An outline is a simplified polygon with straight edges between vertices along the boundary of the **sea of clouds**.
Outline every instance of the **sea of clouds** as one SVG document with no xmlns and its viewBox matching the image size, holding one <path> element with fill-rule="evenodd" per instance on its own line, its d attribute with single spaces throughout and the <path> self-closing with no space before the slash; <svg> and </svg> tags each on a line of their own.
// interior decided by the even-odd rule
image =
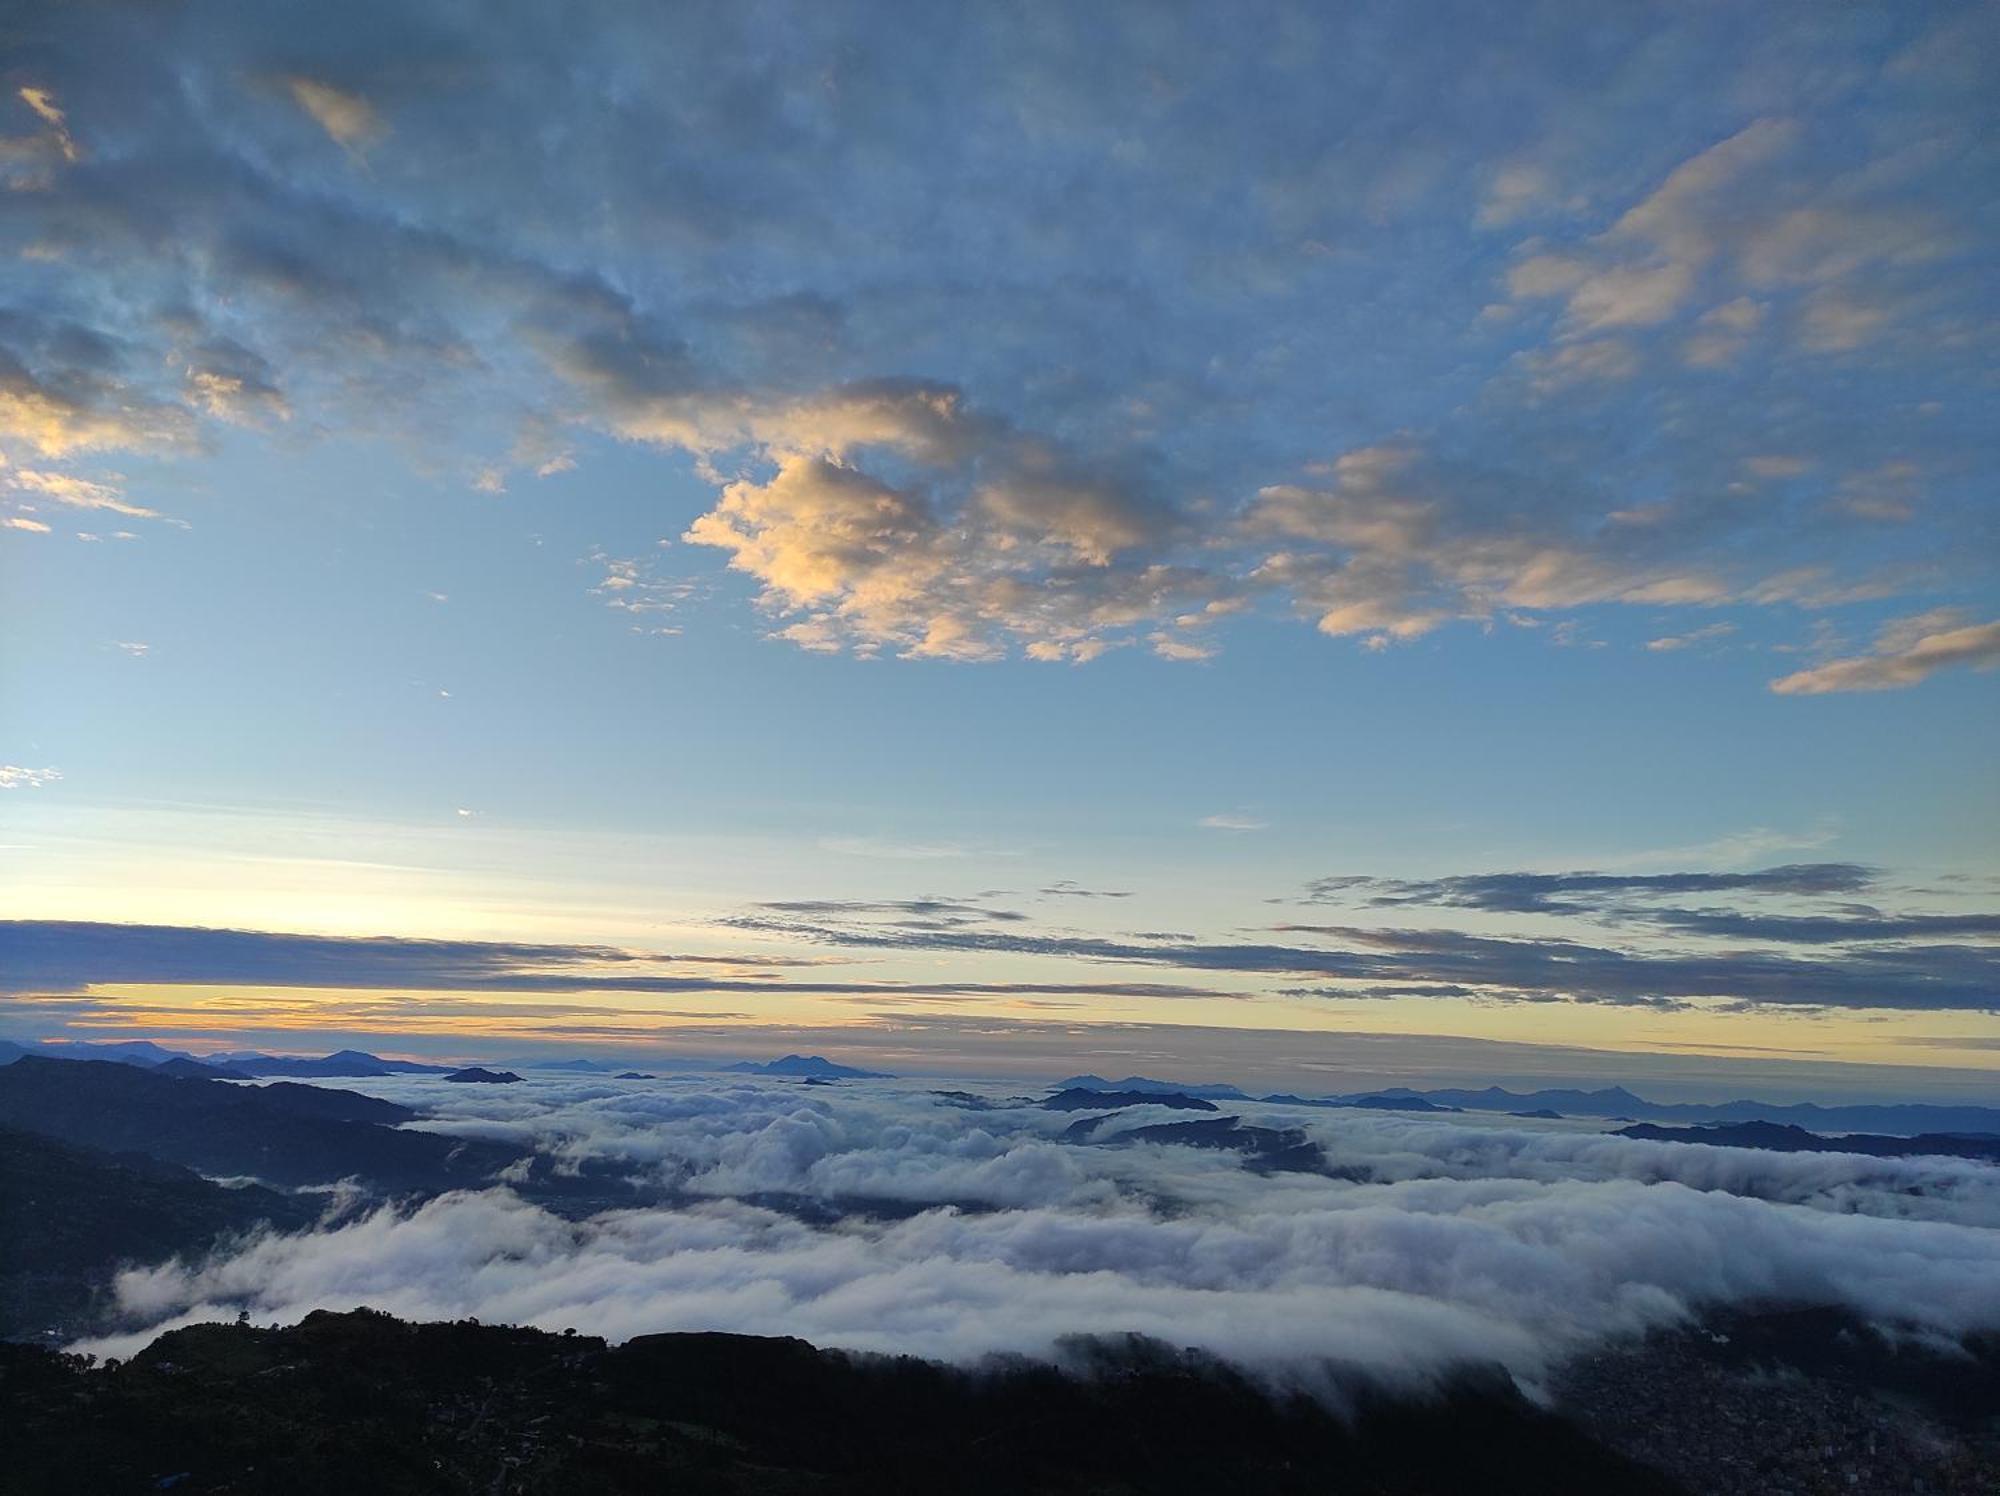
<svg viewBox="0 0 2000 1496">
<path fill-rule="evenodd" d="M 1970 1161 L 1779 1153 L 1617 1138 L 1595 1123 L 1221 1104 L 1253 1125 L 1303 1129 L 1326 1153 L 1330 1173 L 1257 1173 L 1236 1153 L 1118 1139 L 1131 1129 L 1203 1115 L 1151 1106 L 1122 1112 L 1084 1145 L 1059 1139 L 1080 1114 L 1043 1111 L 1001 1086 L 972 1087 L 977 1105 L 898 1080 L 825 1086 L 712 1075 L 621 1081 L 537 1075 L 516 1086 L 461 1086 L 422 1076 L 340 1084 L 424 1108 L 426 1130 L 530 1145 L 565 1169 L 615 1168 L 673 1202 L 568 1219 L 499 1186 L 407 1207 L 337 1208 L 311 1233 L 258 1236 L 212 1258 L 126 1271 L 115 1286 L 126 1330 L 79 1348 L 125 1355 L 165 1328 L 247 1312 L 260 1324 L 364 1304 L 413 1319 L 477 1317 L 608 1336 L 704 1328 L 801 1337 L 816 1344 L 973 1362 L 998 1352 L 1062 1358 L 1068 1337 L 1135 1332 L 1210 1351 L 1273 1375 L 1306 1378 L 1353 1373 L 1412 1383 L 1463 1361 L 1499 1362 L 1530 1386 L 1575 1350 L 1722 1306 L 1777 1301 L 1846 1306 L 1881 1324 L 1941 1340 L 2000 1325 L 2000 1169 Z"/>
</svg>

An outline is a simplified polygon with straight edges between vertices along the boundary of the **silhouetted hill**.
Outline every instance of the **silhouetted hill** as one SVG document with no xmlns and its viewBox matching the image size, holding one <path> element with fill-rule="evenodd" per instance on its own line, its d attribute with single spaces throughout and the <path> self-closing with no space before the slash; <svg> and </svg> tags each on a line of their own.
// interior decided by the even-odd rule
<svg viewBox="0 0 2000 1496">
<path fill-rule="evenodd" d="M 520 1083 L 523 1077 L 510 1071 L 497 1071 L 475 1066 L 454 1071 L 443 1076 L 444 1081 L 456 1083 L 495 1084 Z"/>
<path fill-rule="evenodd" d="M 1079 1120 L 1060 1134 L 1063 1141 L 1075 1143 L 1152 1143 L 1225 1150 L 1246 1155 L 1246 1166 L 1257 1172 L 1328 1172 L 1324 1152 L 1299 1129 L 1275 1129 L 1247 1125 L 1231 1115 L 1186 1122 L 1155 1124 L 1117 1132 L 1107 1139 L 1096 1136 L 1112 1118 L 1100 1115 Z"/>
<path fill-rule="evenodd" d="M 542 1058 L 519 1058 L 493 1062 L 494 1067 L 515 1070 L 539 1070 L 583 1074 L 609 1074 L 618 1068 L 615 1063 L 588 1058 L 578 1058 L 566 1060 L 554 1060 Z"/>
<path fill-rule="evenodd" d="M 888 1079 L 893 1077 L 881 1072 L 874 1072 L 838 1064 L 819 1056 L 788 1055 L 779 1059 L 766 1062 L 742 1061 L 722 1067 L 723 1072 L 795 1078 L 834 1079 Z"/>
<path fill-rule="evenodd" d="M 255 1186 L 228 1189 L 188 1170 L 135 1153 L 112 1154 L 17 1130 L 0 1128 L 0 1336 L 34 1334 L 53 1326 L 75 1327 L 115 1269 L 123 1263 L 151 1263 L 179 1253 L 203 1250 L 224 1236 L 265 1224 L 286 1228 L 307 1226 L 318 1216 L 320 1204 Z"/>
<path fill-rule="evenodd" d="M 1112 1110 L 1138 1106 L 1153 1105 L 1174 1109 L 1213 1112 L 1219 1110 L 1213 1101 L 1181 1093 L 1148 1091 L 1116 1091 L 1069 1087 L 1036 1104 L 1044 1109 L 1056 1111 L 1093 1110 Z"/>
<path fill-rule="evenodd" d="M 289 1330 L 209 1325 L 169 1333 L 123 1366 L 94 1368 L 27 1346 L 0 1347 L 0 1396 L 8 1406 L 7 1489 L 25 1496 L 83 1491 L 280 1492 L 293 1496 L 450 1492 L 624 1493 L 1061 1493 L 1073 1495 L 1312 1493 L 1316 1496 L 1513 1496 L 1665 1496 L 1679 1488 L 1593 1443 L 1571 1423 L 1531 1406 L 1503 1375 L 1468 1372 L 1423 1401 L 1361 1395 L 1350 1422 L 1301 1397 L 1275 1399 L 1226 1365 L 1136 1338 L 1075 1344 L 1085 1376 L 1019 1363 L 980 1371 L 818 1350 L 800 1341 L 713 1334 L 648 1335 L 611 1349 L 598 1339 L 463 1323 L 415 1325 L 360 1311 L 313 1315 Z"/>
<path fill-rule="evenodd" d="M 1454 1113 L 1463 1109 L 1426 1098 L 1381 1093 L 1342 1098 L 1337 1104 L 1343 1107 L 1357 1109 L 1402 1111 L 1425 1113 Z"/>
<path fill-rule="evenodd" d="M 392 1124 L 412 1119 L 414 1113 L 393 1103 L 329 1088 L 287 1083 L 254 1086 L 207 1079 L 181 1079 L 136 1067 L 102 1062 L 54 1061 L 30 1056 L 0 1068 L 0 1123 L 94 1148 L 142 1153 L 214 1176 L 246 1176 L 285 1185 L 324 1184 L 354 1175 L 391 1191 L 475 1187 L 523 1154 L 509 1145 L 397 1130 Z"/>
<path fill-rule="evenodd" d="M 317 1058 L 303 1057 L 276 1057 L 252 1053 L 213 1057 L 214 1061 L 225 1063 L 232 1068 L 253 1076 L 288 1076 L 304 1078 L 368 1078 L 399 1074 L 444 1074 L 457 1067 L 387 1059 L 365 1052 L 348 1049 Z"/>
<path fill-rule="evenodd" d="M 247 1080 L 251 1078 L 247 1073 L 221 1065 L 177 1057 L 160 1063 L 152 1068 L 155 1073 L 182 1079 L 220 1079 Z"/>
<path fill-rule="evenodd" d="M 1660 1103 L 1647 1100 L 1620 1086 L 1589 1091 L 1554 1089 L 1515 1093 L 1496 1086 L 1475 1090 L 1452 1089 L 1416 1091 L 1396 1086 L 1375 1094 L 1421 1098 L 1443 1106 L 1514 1113 L 1551 1110 L 1570 1116 L 1690 1123 L 1763 1121 L 1788 1124 L 1819 1132 L 1875 1132 L 1906 1136 L 1920 1134 L 2000 1134 L 2000 1108 L 1925 1104 L 1858 1104 L 1774 1103 L 1749 1099 L 1717 1103 Z"/>
<path fill-rule="evenodd" d="M 150 1067 L 170 1060 L 192 1058 L 182 1052 L 165 1049 L 149 1040 L 99 1042 L 63 1041 L 23 1045 L 10 1041 L 0 1041 L 0 1066 L 24 1056 L 33 1056 L 49 1059 L 87 1059 Z"/>
<path fill-rule="evenodd" d="M 1859 1134 L 1824 1137 L 1791 1125 L 1755 1121 L 1670 1128 L 1644 1122 L 1617 1130 L 1619 1136 L 1659 1141 L 1740 1147 L 1789 1152 L 1839 1152 L 1891 1157 L 1928 1155 L 1949 1156 L 2000 1162 L 2000 1136 L 1926 1134 L 1909 1137 Z"/>
<path fill-rule="evenodd" d="M 1932 1496 L 1989 1496 L 2000 1489 L 2000 1335 L 1983 1331 L 1948 1349 L 1873 1327 L 1853 1314 L 1829 1307 L 1752 1306 L 1711 1312 L 1696 1322 L 1600 1347 L 1559 1368 L 1550 1385 L 1559 1406 L 1605 1443 L 1676 1477 L 1702 1496 L 1768 1496 L 1775 1492 L 1922 1492 Z"/>
<path fill-rule="evenodd" d="M 1246 1094 L 1235 1086 L 1223 1083 L 1189 1083 L 1166 1081 L 1135 1075 L 1114 1081 L 1094 1074 L 1084 1074 L 1066 1078 L 1054 1083 L 1057 1090 L 1079 1089 L 1126 1092 L 1168 1093 L 1217 1100 L 1247 1100 Z"/>
</svg>

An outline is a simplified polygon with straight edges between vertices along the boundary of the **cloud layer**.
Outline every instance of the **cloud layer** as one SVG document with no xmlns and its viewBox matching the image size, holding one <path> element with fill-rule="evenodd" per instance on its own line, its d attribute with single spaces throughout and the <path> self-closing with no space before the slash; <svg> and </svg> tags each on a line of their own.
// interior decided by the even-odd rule
<svg viewBox="0 0 2000 1496">
<path fill-rule="evenodd" d="M 714 1078 L 652 1082 L 536 1081 L 470 1097 L 419 1079 L 367 1083 L 443 1109 L 432 1129 L 526 1141 L 563 1159 L 612 1158 L 691 1202 L 564 1221 L 501 1190 L 445 1196 L 414 1210 L 378 1209 L 300 1236 L 259 1239 L 212 1261 L 126 1273 L 117 1297 L 135 1332 L 98 1348 L 129 1347 L 163 1324 L 248 1310 L 259 1320 L 363 1303 L 413 1317 L 475 1316 L 619 1336 L 669 1329 L 720 1328 L 969 1361 L 996 1350 L 1048 1356 L 1064 1334 L 1136 1330 L 1289 1375 L 1326 1361 L 1374 1376 L 1415 1380 L 1461 1360 L 1499 1361 L 1528 1379 L 1597 1339 L 1680 1320 L 1708 1305 L 1774 1300 L 1845 1305 L 1869 1317 L 1949 1336 L 2000 1324 L 2000 1174 L 1962 1161 L 1773 1154 L 1612 1138 L 1568 1125 L 1245 1108 L 1251 1121 L 1306 1128 L 1342 1176 L 1251 1174 L 1232 1153 L 1116 1141 L 1116 1131 L 1176 1117 L 1144 1108 L 1101 1130 L 1105 1146 L 1055 1141 L 1072 1117 L 1011 1103 L 996 1089 L 981 1107 L 887 1083 L 818 1091 Z"/>
<path fill-rule="evenodd" d="M 867 6 L 781 6 L 782 24 L 723 12 L 654 17 L 591 2 L 558 31 L 529 9 L 472 20 L 437 5 L 371 4 L 311 27 L 244 5 L 196 18 L 139 6 L 36 14 L 0 122 L 18 296 L 0 323 L 0 434 L 8 528 L 27 545 L 66 507 L 161 519 L 101 465 L 118 454 L 192 455 L 230 430 L 394 434 L 483 492 L 570 470 L 593 440 L 645 444 L 703 476 L 711 497 L 673 526 L 743 579 L 772 636 L 807 649 L 957 660 L 1085 661 L 1124 647 L 1183 662 L 1213 657 L 1233 615 L 1261 610 L 1380 648 L 1462 623 L 1532 629 L 1594 609 L 1644 610 L 1661 647 L 1741 627 L 1709 613 L 1832 608 L 1991 584 L 1978 518 L 1994 440 L 1979 418 L 1991 221 L 1992 144 L 1964 60 L 1993 46 L 1983 7 L 1886 8 L 1857 28 L 1803 6 L 1767 18 L 1654 12 L 1552 29 L 1514 11 L 1468 16 L 1448 48 L 1401 8 L 1263 8 L 1225 40 L 1201 13 L 1141 4 L 999 13 L 954 28 Z M 1970 621 L 1783 676 L 1784 693 L 1880 688 L 1992 657 L 1987 624 Z M 694 590 L 663 576 L 656 603 Z"/>
<path fill-rule="evenodd" d="M 616 947 L 352 937 L 52 921 L 0 921 L 1 992 L 66 993 L 119 983 L 430 990 L 435 992 L 820 994 L 866 1001 L 1076 996 L 1163 999 L 1253 997 L 1257 980 L 1284 996 L 1435 998 L 1678 1007 L 1993 1011 L 2000 999 L 2000 914 L 1973 904 L 1983 891 L 1969 884 L 1944 903 L 1915 904 L 1885 871 L 1853 863 L 1806 863 L 1752 870 L 1661 873 L 1495 872 L 1413 880 L 1339 874 L 1310 881 L 1298 903 L 1308 909 L 1347 905 L 1364 913 L 1339 921 L 1291 919 L 1211 939 L 1172 931 L 1087 929 L 1041 921 L 988 895 L 897 899 L 790 899 L 759 904 L 714 921 L 731 942 L 758 941 L 754 954 L 655 954 Z M 921 977 L 877 977 L 836 968 L 892 956 L 962 958 L 960 972 Z M 1125 895 L 1054 884 L 1039 897 L 1126 914 Z M 1508 931 L 1406 922 L 1417 908 L 1456 918 L 1507 916 Z M 996 981 L 993 960 L 1042 962 L 1048 978 L 1017 965 Z M 1393 908 L 1399 923 L 1386 927 L 1358 920 Z"/>
<path fill-rule="evenodd" d="M 1163 932 L 1111 935 L 1027 926 L 1014 913 L 959 904 L 946 917 L 868 903 L 814 901 L 768 904 L 725 921 L 735 929 L 841 949 L 1014 956 L 1326 981 L 1345 985 L 1286 988 L 1293 995 L 1439 997 L 1671 1006 L 1704 1001 L 1771 1007 L 1991 1010 L 2000 999 L 2000 919 L 1987 911 L 1889 913 L 1845 898 L 1882 887 L 1883 874 L 1855 864 L 1798 864 L 1755 871 L 1654 874 L 1495 873 L 1415 881 L 1336 875 L 1307 885 L 1305 904 L 1350 902 L 1370 909 L 1425 906 L 1492 914 L 1587 917 L 1605 929 L 1601 943 L 1527 932 L 1500 936 L 1460 928 L 1285 922 L 1230 940 L 1202 940 Z M 1670 907 L 1661 897 L 1730 894 L 1737 907 Z M 1743 903 L 1772 898 L 1791 901 L 1776 907 Z M 1799 945 L 1836 948 L 1801 953 Z"/>
</svg>

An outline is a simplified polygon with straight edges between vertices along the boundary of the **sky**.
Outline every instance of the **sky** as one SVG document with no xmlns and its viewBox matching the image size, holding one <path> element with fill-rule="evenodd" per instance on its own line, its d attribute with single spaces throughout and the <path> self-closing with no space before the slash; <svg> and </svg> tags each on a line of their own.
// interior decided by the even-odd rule
<svg viewBox="0 0 2000 1496">
<path fill-rule="evenodd" d="M 402 1052 L 836 1053 L 923 1070 L 1215 1069 L 1282 1082 L 1606 1076 L 1686 1089 L 1971 1094 L 2000 1069 L 2000 719 L 1994 402 L 2000 17 L 1973 5 L 1051 5 L 459 6 L 363 2 L 338 8 L 212 3 L 27 7 L 0 29 L 0 1032 Z"/>
</svg>

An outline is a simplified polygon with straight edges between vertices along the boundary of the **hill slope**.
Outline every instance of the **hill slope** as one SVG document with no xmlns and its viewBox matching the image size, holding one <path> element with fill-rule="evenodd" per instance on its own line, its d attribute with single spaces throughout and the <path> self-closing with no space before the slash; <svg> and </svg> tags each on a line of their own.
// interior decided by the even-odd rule
<svg viewBox="0 0 2000 1496">
<path fill-rule="evenodd" d="M 412 1325 L 366 1312 L 313 1315 L 289 1330 L 207 1325 L 171 1333 L 118 1369 L 89 1369 L 28 1347 L 0 1347 L 0 1395 L 10 1408 L 9 1490 L 32 1493 L 150 1489 L 170 1479 L 176 1492 L 526 1492 L 545 1493 L 732 1492 L 1200 1493 L 1419 1496 L 1428 1493 L 1663 1496 L 1676 1488 L 1594 1443 L 1570 1423 L 1531 1407 L 1504 1379 L 1471 1375 L 1431 1401 L 1366 1403 L 1351 1424 L 1304 1400 L 1275 1401 L 1225 1366 L 1143 1341 L 1096 1345 L 1088 1378 L 1022 1365 L 977 1375 L 915 1360 L 853 1357 L 795 1341 L 712 1334 L 649 1335 L 610 1350 L 601 1340 L 470 1324 Z"/>
</svg>

